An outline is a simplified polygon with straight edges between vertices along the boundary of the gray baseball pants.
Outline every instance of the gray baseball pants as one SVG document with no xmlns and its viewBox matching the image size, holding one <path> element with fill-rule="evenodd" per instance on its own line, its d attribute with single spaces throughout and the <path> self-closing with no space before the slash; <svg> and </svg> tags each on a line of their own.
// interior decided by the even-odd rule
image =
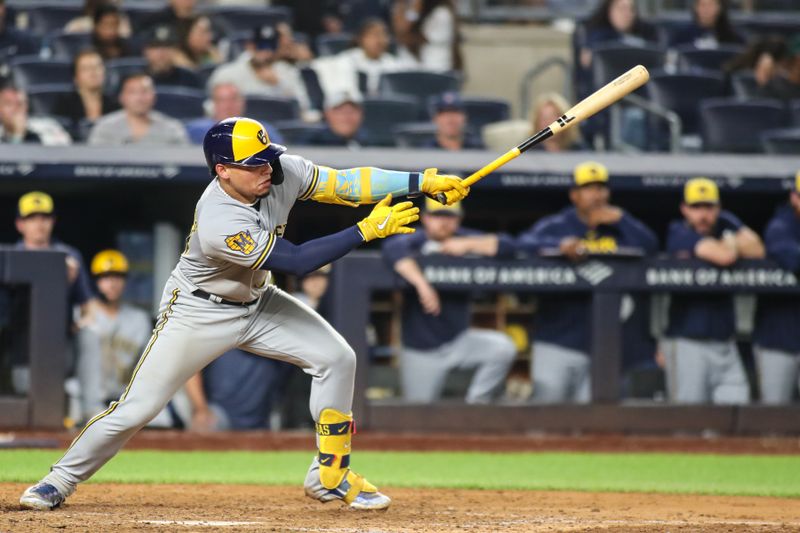
<svg viewBox="0 0 800 533">
<path fill-rule="evenodd" d="M 755 359 L 761 394 L 761 402 L 765 404 L 777 405 L 790 404 L 796 387 L 800 387 L 800 354 L 765 348 L 757 345 L 754 347 Z"/>
<path fill-rule="evenodd" d="M 665 373 L 670 400 L 676 403 L 689 404 L 711 403 L 718 404 L 741 404 L 749 402 L 750 387 L 734 340 L 726 341 L 698 340 L 683 338 L 677 338 L 665 341 L 663 345 L 666 362 Z"/>
<path fill-rule="evenodd" d="M 542 342 L 534 342 L 532 348 L 531 378 L 533 385 L 533 401 L 537 403 L 589 403 L 591 396 L 591 364 L 590 357 L 585 353 L 550 343 Z"/>
<path fill-rule="evenodd" d="M 129 385 L 118 401 L 89 421 L 62 458 L 52 467 L 51 473 L 44 479 L 68 495 L 77 483 L 86 480 L 114 456 L 131 437 L 159 412 L 180 387 L 193 375 L 221 354 L 235 347 L 263 356 L 286 361 L 299 366 L 313 377 L 310 401 L 311 416 L 316 420 L 323 409 L 332 408 L 348 414 L 351 410 L 356 362 L 355 354 L 343 338 L 314 310 L 277 288 L 271 286 L 255 304 L 246 307 L 218 304 L 191 295 L 193 288 L 176 270 L 166 285 L 153 335 L 135 369 Z"/>
<path fill-rule="evenodd" d="M 451 370 L 477 368 L 469 387 L 465 398 L 467 403 L 487 403 L 491 401 L 494 394 L 504 381 L 515 358 L 516 349 L 512 341 L 506 334 L 496 331 L 471 328 L 463 332 L 452 341 L 432 350 L 417 350 L 405 347 L 402 352 L 400 367 L 401 382 L 404 399 L 411 402 L 422 403 L 430 403 L 440 398 L 448 374 Z"/>
</svg>

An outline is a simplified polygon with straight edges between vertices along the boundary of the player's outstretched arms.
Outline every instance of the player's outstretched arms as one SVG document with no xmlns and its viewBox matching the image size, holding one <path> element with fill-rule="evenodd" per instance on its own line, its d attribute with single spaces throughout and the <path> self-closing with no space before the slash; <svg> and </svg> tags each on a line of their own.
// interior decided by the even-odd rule
<svg viewBox="0 0 800 533">
<path fill-rule="evenodd" d="M 414 229 L 406 227 L 419 219 L 419 209 L 413 206 L 411 202 L 404 202 L 391 206 L 391 195 L 387 195 L 382 201 L 378 203 L 368 217 L 357 224 L 339 232 L 297 245 L 283 239 L 276 239 L 273 250 L 260 268 L 266 270 L 273 270 L 298 276 L 303 276 L 341 257 L 364 242 L 398 233 L 413 233 Z"/>
</svg>

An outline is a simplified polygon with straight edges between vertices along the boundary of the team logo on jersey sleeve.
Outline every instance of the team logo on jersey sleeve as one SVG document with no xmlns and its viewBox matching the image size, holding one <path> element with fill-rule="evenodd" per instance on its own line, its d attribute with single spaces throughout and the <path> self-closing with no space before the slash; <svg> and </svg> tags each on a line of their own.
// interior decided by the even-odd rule
<svg viewBox="0 0 800 533">
<path fill-rule="evenodd" d="M 256 244 L 249 231 L 241 231 L 225 238 L 225 242 L 229 249 L 243 254 L 248 255 L 255 250 Z"/>
</svg>

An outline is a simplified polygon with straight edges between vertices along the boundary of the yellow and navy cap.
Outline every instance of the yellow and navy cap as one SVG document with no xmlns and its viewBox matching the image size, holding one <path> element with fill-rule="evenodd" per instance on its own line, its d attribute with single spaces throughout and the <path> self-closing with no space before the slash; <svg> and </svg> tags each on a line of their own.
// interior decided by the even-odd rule
<svg viewBox="0 0 800 533">
<path fill-rule="evenodd" d="M 129 272 L 129 264 L 127 258 L 120 251 L 112 249 L 108 249 L 100 252 L 93 257 L 91 264 L 91 273 L 95 276 L 100 276 L 112 274 L 125 275 Z"/>
<path fill-rule="evenodd" d="M 607 169 L 603 164 L 592 161 L 588 161 L 578 165 L 574 170 L 574 184 L 576 187 L 580 187 L 591 184 L 598 183 L 607 184 L 609 179 L 609 174 Z"/>
<path fill-rule="evenodd" d="M 424 212 L 431 215 L 459 216 L 458 217 L 463 216 L 463 209 L 460 201 L 450 205 L 446 205 L 442 204 L 436 200 L 426 196 L 425 203 Z"/>
<path fill-rule="evenodd" d="M 33 191 L 24 195 L 19 199 L 18 208 L 18 216 L 24 218 L 36 214 L 52 215 L 54 212 L 54 205 L 52 197 L 46 193 L 38 191 Z"/>
<path fill-rule="evenodd" d="M 799 195 L 800 193 L 800 171 L 798 171 L 795 178 L 795 193 L 796 191 Z"/>
<path fill-rule="evenodd" d="M 286 147 L 270 141 L 267 131 L 261 123 L 253 119 L 242 117 L 232 117 L 221 121 L 210 128 L 204 138 L 203 147 L 206 161 L 213 177 L 216 164 L 229 164 L 243 166 L 260 166 L 273 163 L 286 151 Z M 273 184 L 279 184 L 274 175 Z"/>
<path fill-rule="evenodd" d="M 684 189 L 684 201 L 687 205 L 708 204 L 719 204 L 719 190 L 717 184 L 713 181 L 707 178 L 701 177 L 695 177 L 686 182 Z"/>
</svg>

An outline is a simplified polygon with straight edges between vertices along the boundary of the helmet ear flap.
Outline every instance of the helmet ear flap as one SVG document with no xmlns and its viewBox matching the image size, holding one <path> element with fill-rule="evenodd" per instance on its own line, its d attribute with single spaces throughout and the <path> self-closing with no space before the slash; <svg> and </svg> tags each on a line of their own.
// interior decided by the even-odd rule
<svg viewBox="0 0 800 533">
<path fill-rule="evenodd" d="M 279 185 L 283 183 L 284 179 L 284 173 L 280 162 L 280 158 L 278 156 L 271 164 L 272 169 L 271 182 L 275 185 Z"/>
</svg>

